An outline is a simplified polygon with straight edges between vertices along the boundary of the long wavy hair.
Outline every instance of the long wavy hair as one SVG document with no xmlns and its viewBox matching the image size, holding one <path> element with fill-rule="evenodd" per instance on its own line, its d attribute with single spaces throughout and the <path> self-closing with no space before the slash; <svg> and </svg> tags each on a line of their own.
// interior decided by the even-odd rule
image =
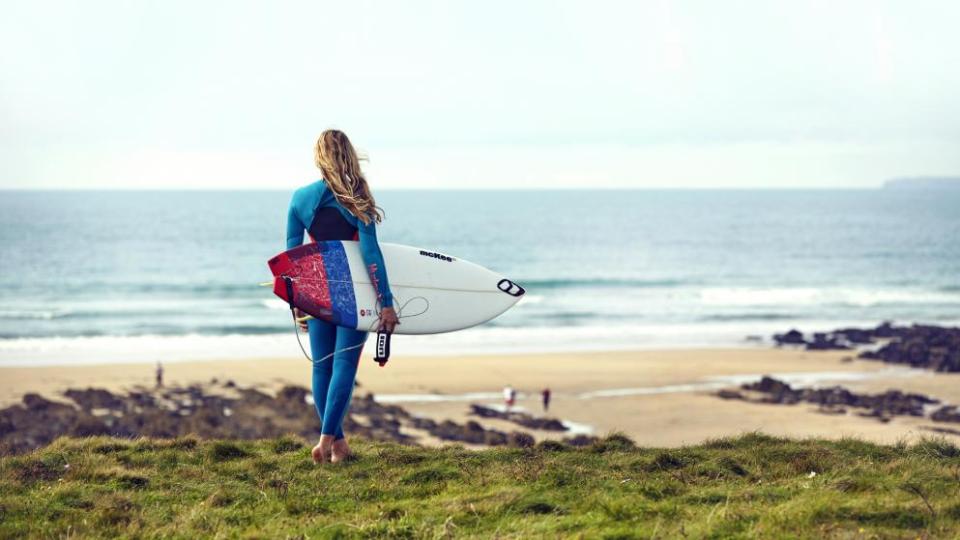
<svg viewBox="0 0 960 540">
<path fill-rule="evenodd" d="M 382 209 L 378 208 L 359 165 L 360 159 L 348 137 L 342 131 L 330 129 L 323 132 L 317 140 L 315 147 L 315 164 L 321 171 L 325 181 L 340 204 L 365 224 L 373 222 L 379 223 L 382 219 Z"/>
</svg>

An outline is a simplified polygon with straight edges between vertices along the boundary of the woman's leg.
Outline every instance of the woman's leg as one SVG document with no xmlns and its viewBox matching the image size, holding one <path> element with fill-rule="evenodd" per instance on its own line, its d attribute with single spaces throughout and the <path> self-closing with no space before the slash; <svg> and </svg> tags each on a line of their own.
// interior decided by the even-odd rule
<svg viewBox="0 0 960 540">
<path fill-rule="evenodd" d="M 316 319 L 308 320 L 311 354 L 314 361 L 312 368 L 312 387 L 314 403 L 318 416 L 322 422 L 332 374 L 333 357 L 319 361 L 334 352 L 336 344 L 336 326 L 324 321 Z M 321 436 L 321 441 L 314 448 L 312 452 L 313 460 L 317 462 L 329 461 L 331 452 L 332 440 L 326 441 Z"/>
<path fill-rule="evenodd" d="M 322 435 L 334 435 L 336 439 L 343 439 L 342 422 L 349 407 L 355 381 L 362 345 L 367 337 L 367 333 L 351 329 L 336 327 L 336 352 L 332 359 L 332 373 L 323 416 L 322 429 Z"/>
</svg>

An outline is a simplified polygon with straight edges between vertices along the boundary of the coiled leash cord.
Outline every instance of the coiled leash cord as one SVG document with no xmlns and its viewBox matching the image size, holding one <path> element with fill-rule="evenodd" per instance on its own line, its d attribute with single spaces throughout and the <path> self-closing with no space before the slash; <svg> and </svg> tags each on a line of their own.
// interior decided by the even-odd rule
<svg viewBox="0 0 960 540">
<path fill-rule="evenodd" d="M 318 360 L 314 360 L 307 352 L 302 344 L 299 333 L 299 324 L 297 320 L 295 312 L 291 309 L 293 319 L 295 335 L 299 346 L 305 358 L 315 365 L 323 362 L 332 357 L 337 353 L 363 347 L 365 343 L 360 343 L 360 344 L 340 349 L 338 349 Z"/>
<path fill-rule="evenodd" d="M 336 350 L 317 360 L 312 358 L 307 352 L 301 341 L 299 330 L 299 322 L 296 316 L 295 307 L 292 302 L 293 298 L 293 291 L 292 278 L 284 277 L 287 293 L 288 302 L 292 316 L 295 335 L 298 344 L 305 358 L 315 365 L 323 362 L 339 353 L 363 347 L 364 343 Z M 397 313 L 399 319 L 421 315 L 429 309 L 429 301 L 421 296 L 409 299 L 401 305 Z M 382 368 L 390 357 L 390 333 L 378 331 L 376 343 L 377 353 L 374 359 Z M 402 315 L 406 308 L 411 302 L 418 299 L 423 300 L 426 305 L 421 312 L 410 315 Z M 377 313 L 379 321 L 380 310 L 378 305 Z"/>
</svg>

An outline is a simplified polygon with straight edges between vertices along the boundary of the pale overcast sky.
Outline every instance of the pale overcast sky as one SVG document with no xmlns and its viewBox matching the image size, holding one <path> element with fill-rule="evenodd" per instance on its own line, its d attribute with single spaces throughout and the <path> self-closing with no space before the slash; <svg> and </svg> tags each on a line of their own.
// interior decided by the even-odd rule
<svg viewBox="0 0 960 540">
<path fill-rule="evenodd" d="M 5 2 L 0 34 L 0 188 L 120 187 L 290 188 L 318 177 L 312 163 L 312 143 L 324 127 L 342 128 L 371 159 L 367 169 L 374 188 L 647 187 L 872 187 L 893 176 L 960 174 L 960 3 L 953 1 L 666 1 L 302 2 L 104 1 L 52 2 L 40 1 Z"/>
</svg>

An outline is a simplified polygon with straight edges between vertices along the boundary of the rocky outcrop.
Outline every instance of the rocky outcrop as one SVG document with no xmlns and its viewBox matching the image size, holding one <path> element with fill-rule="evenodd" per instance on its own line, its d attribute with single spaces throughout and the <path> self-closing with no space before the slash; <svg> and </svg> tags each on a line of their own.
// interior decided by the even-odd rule
<svg viewBox="0 0 960 540">
<path fill-rule="evenodd" d="M 939 408 L 931 414 L 931 419 L 935 421 L 960 423 L 960 409 L 956 406 L 944 406 Z"/>
<path fill-rule="evenodd" d="M 833 334 L 823 333 L 814 333 L 811 340 L 807 340 L 804 334 L 794 328 L 788 332 L 783 334 L 774 334 L 773 339 L 777 346 L 787 346 L 794 345 L 803 346 L 808 350 L 848 350 L 852 347 L 839 336 Z"/>
<path fill-rule="evenodd" d="M 860 353 L 861 358 L 925 368 L 940 372 L 960 372 L 960 328 L 919 325 L 902 328 L 890 328 L 889 340 L 877 350 Z"/>
<path fill-rule="evenodd" d="M 568 429 L 560 420 L 552 418 L 536 417 L 527 413 L 513 411 L 509 412 L 502 412 L 492 408 L 477 404 L 471 404 L 471 413 L 469 414 L 485 418 L 492 418 L 506 420 L 530 429 L 549 431 L 567 431 Z"/>
<path fill-rule="evenodd" d="M 859 358 L 929 369 L 940 372 L 960 372 L 960 328 L 929 325 L 897 326 L 886 322 L 872 329 L 844 328 L 825 333 L 815 333 L 809 341 L 802 333 L 795 329 L 785 333 L 773 335 L 773 339 L 777 346 L 802 346 L 809 350 L 838 350 L 861 349 Z"/>
<path fill-rule="evenodd" d="M 795 329 L 794 329 L 782 334 L 775 334 L 773 337 L 774 342 L 779 346 L 788 345 L 804 345 L 806 342 L 803 334 L 799 331 Z"/>
<path fill-rule="evenodd" d="M 26 394 L 20 404 L 0 410 L 0 452 L 20 453 L 46 445 L 59 436 L 83 436 L 102 435 L 169 438 L 190 434 L 203 438 L 229 438 L 250 439 L 271 438 L 292 433 L 310 439 L 319 437 L 321 426 L 306 388 L 285 385 L 274 396 L 253 388 L 238 388 L 231 380 L 223 384 L 196 385 L 166 388 L 154 391 L 141 389 L 124 394 L 115 394 L 103 389 L 70 389 L 64 395 L 70 402 L 53 401 L 36 394 Z M 440 439 L 489 446 L 531 446 L 534 440 L 529 434 L 517 431 L 508 433 L 487 429 L 473 420 L 462 425 L 451 421 L 438 422 L 415 417 L 401 407 L 377 402 L 372 394 L 354 397 L 344 424 L 345 432 L 370 439 L 413 444 L 415 439 L 403 431 L 411 427 L 425 430 Z"/>
<path fill-rule="evenodd" d="M 459 424 L 450 420 L 438 422 L 428 418 L 412 417 L 410 422 L 414 428 L 426 431 L 441 440 L 459 442 L 469 444 L 491 446 L 508 446 L 525 447 L 533 445 L 534 438 L 526 433 L 515 431 L 507 433 L 497 430 L 485 428 L 476 421 L 469 421 L 465 424 Z"/>
<path fill-rule="evenodd" d="M 0 444 L 8 452 L 23 452 L 42 446 L 61 436 L 111 435 L 125 437 L 147 436 L 168 438 L 191 434 L 204 438 L 237 438 L 246 439 L 269 438 L 291 433 L 310 438 L 318 437 L 320 426 L 315 410 L 306 400 L 307 389 L 291 386 L 283 387 L 275 397 L 252 388 L 238 389 L 231 383 L 227 385 L 173 387 L 154 391 L 138 390 L 125 394 L 115 394 L 103 389 L 71 389 L 64 394 L 72 403 L 55 402 L 35 394 L 25 394 L 22 404 L 0 410 Z M 392 407 L 381 406 L 371 399 L 357 398 L 343 426 L 352 433 L 374 439 L 410 443 L 413 439 L 401 433 L 398 422 L 392 421 L 399 413 Z M 357 416 L 366 416 L 366 421 L 358 422 Z M 235 397 L 226 397 L 229 392 L 235 392 Z"/>
<path fill-rule="evenodd" d="M 927 406 L 938 404 L 939 400 L 925 395 L 892 390 L 878 394 L 859 394 L 839 386 L 820 388 L 793 388 L 785 382 L 765 375 L 758 382 L 741 385 L 741 390 L 721 390 L 715 395 L 725 399 L 738 399 L 751 402 L 791 405 L 799 403 L 810 403 L 818 405 L 823 412 L 839 414 L 845 413 L 848 408 L 861 410 L 857 414 L 886 421 L 895 416 L 904 416 L 925 417 Z M 944 421 L 960 421 L 960 413 L 955 420 L 947 420 L 945 414 L 938 418 L 935 412 L 930 419 Z"/>
<path fill-rule="evenodd" d="M 785 382 L 765 375 L 759 382 L 742 385 L 742 389 L 762 394 L 758 401 L 766 403 L 791 404 L 806 402 L 826 407 L 848 407 L 874 410 L 882 416 L 899 415 L 924 416 L 924 409 L 926 405 L 939 403 L 939 401 L 921 394 L 905 393 L 898 390 L 892 390 L 879 394 L 858 394 L 839 386 L 813 389 L 809 388 L 795 389 Z"/>
</svg>

